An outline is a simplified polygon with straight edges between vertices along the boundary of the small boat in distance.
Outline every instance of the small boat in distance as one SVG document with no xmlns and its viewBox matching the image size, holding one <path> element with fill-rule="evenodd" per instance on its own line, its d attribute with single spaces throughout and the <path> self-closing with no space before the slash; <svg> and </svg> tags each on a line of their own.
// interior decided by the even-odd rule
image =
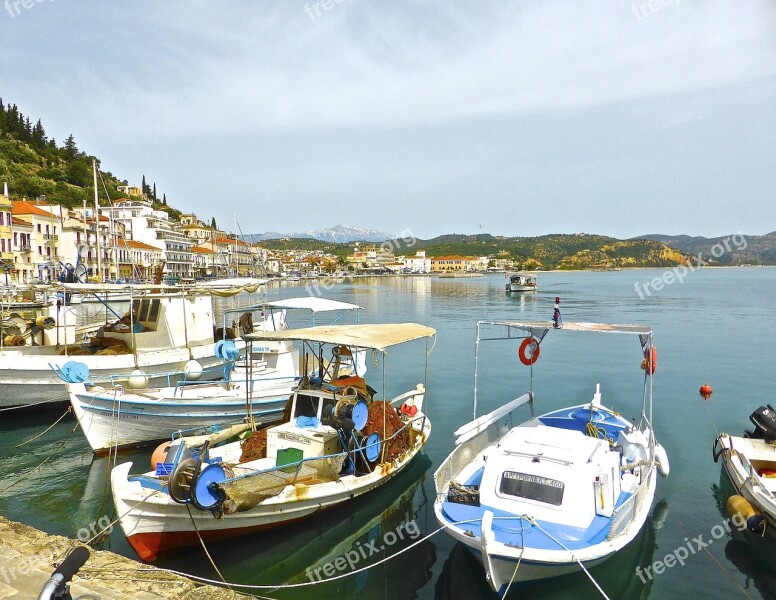
<svg viewBox="0 0 776 600">
<path fill-rule="evenodd" d="M 426 341 L 425 362 L 426 368 L 435 329 L 412 323 L 393 324 L 335 325 L 246 335 L 249 345 L 286 341 L 301 342 L 304 357 L 317 356 L 315 375 L 305 376 L 293 394 L 286 422 L 259 431 L 250 423 L 205 436 L 173 439 L 162 461 L 152 466 L 157 470 L 141 475 L 130 475 L 131 461 L 113 468 L 111 475 L 112 494 L 122 529 L 141 560 L 152 561 L 170 550 L 280 526 L 347 502 L 382 485 L 407 467 L 425 445 L 432 427 L 424 411 L 425 381 L 390 400 L 385 394 L 385 358 L 388 348 L 418 340 Z M 382 392 L 368 386 L 360 371 L 341 377 L 340 366 L 363 350 L 382 356 Z M 246 431 L 251 435 L 239 442 Z"/>
<path fill-rule="evenodd" d="M 512 293 L 535 292 L 537 289 L 537 278 L 535 275 L 528 273 L 517 273 L 509 276 L 509 281 L 506 285 L 505 288 L 506 293 Z"/>
<path fill-rule="evenodd" d="M 652 374 L 657 361 L 649 327 L 584 323 L 566 323 L 561 327 L 559 322 L 480 321 L 477 325 L 475 361 L 474 420 L 456 430 L 456 447 L 434 474 L 437 498 L 433 507 L 438 521 L 453 538 L 467 547 L 483 564 L 488 582 L 494 591 L 504 595 L 512 583 L 564 575 L 600 564 L 638 536 L 649 514 L 656 487 L 656 472 L 668 476 L 668 458 L 652 432 Z M 589 403 L 567 407 L 534 417 L 533 365 L 539 357 L 541 343 L 549 332 L 602 332 L 637 335 L 644 358 L 645 379 L 638 425 L 602 404 L 599 384 Z M 479 352 L 483 341 L 521 341 L 518 350 L 520 361 L 531 370 L 528 392 L 485 415 L 477 417 Z M 532 419 L 512 427 L 512 412 L 527 403 L 531 408 Z"/>
</svg>

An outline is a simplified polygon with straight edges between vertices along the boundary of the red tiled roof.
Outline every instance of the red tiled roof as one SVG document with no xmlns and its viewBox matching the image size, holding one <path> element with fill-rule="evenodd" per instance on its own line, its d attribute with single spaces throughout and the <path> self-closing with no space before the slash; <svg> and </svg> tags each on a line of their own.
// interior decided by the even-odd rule
<svg viewBox="0 0 776 600">
<path fill-rule="evenodd" d="M 27 201 L 12 201 L 12 214 L 25 215 L 29 214 L 34 215 L 48 217 L 52 217 L 52 214 Z"/>
<path fill-rule="evenodd" d="M 129 248 L 153 250 L 161 252 L 161 249 L 138 241 L 132 240 L 127 240 L 123 242 Z M 120 245 L 123 243 L 120 241 Z"/>
<path fill-rule="evenodd" d="M 12 225 L 15 226 L 23 226 L 32 227 L 32 223 L 29 222 L 19 218 L 12 216 Z"/>
</svg>

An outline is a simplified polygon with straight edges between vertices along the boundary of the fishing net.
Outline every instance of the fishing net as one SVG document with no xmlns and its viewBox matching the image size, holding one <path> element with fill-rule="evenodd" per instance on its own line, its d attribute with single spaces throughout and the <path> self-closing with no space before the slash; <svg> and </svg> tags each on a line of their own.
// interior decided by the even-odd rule
<svg viewBox="0 0 776 600">
<path fill-rule="evenodd" d="M 243 441 L 241 445 L 242 451 L 239 461 L 240 464 L 266 457 L 267 443 L 267 429 L 262 429 L 252 433 L 248 438 Z"/>
<path fill-rule="evenodd" d="M 367 437 L 373 433 L 377 433 L 384 444 L 381 457 L 381 462 L 393 462 L 409 450 L 413 446 L 409 431 L 410 427 L 402 429 L 405 424 L 400 418 L 395 410 L 388 402 L 376 401 L 369 404 L 367 423 L 362 431 Z M 395 433 L 399 432 L 396 436 L 390 439 Z"/>
<path fill-rule="evenodd" d="M 254 473 L 242 478 L 224 482 L 220 486 L 226 496 L 221 509 L 225 515 L 245 511 L 254 507 L 264 500 L 278 495 L 289 485 L 294 485 L 294 490 L 289 493 L 288 501 L 305 499 L 308 486 L 337 480 L 345 458 L 345 454 L 337 456 L 306 461 L 299 465 L 293 464 L 268 471 Z M 236 466 L 235 473 L 246 470 Z"/>
</svg>

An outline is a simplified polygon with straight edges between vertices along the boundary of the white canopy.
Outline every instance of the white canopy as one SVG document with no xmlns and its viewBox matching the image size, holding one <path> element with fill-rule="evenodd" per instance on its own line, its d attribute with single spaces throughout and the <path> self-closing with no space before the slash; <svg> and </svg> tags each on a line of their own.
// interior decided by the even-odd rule
<svg viewBox="0 0 776 600">
<path fill-rule="evenodd" d="M 641 325 L 622 324 L 589 323 L 585 322 L 563 322 L 561 327 L 557 330 L 577 331 L 632 334 L 645 335 L 651 335 L 652 331 L 650 327 Z M 534 334 L 534 332 L 545 332 L 549 330 L 555 329 L 553 322 L 529 322 L 497 321 L 481 320 L 478 324 L 486 325 L 504 326 L 522 330 Z"/>
<path fill-rule="evenodd" d="M 243 336 L 246 341 L 270 341 L 293 340 L 349 346 L 376 350 L 384 353 L 388 347 L 419 339 L 431 337 L 436 333 L 434 329 L 426 326 L 414 323 L 394 324 L 331 325 L 271 332 L 261 332 Z"/>
<path fill-rule="evenodd" d="M 272 301 L 262 303 L 262 306 L 279 309 L 301 309 L 308 310 L 314 313 L 327 311 L 350 310 L 364 310 L 361 306 L 354 304 L 324 298 L 308 296 L 299 297 Z"/>
</svg>

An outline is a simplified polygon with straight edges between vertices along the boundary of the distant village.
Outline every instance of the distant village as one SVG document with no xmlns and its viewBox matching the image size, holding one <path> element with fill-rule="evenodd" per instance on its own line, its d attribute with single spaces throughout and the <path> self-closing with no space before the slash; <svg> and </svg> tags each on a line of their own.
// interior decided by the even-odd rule
<svg viewBox="0 0 776 600">
<path fill-rule="evenodd" d="M 126 197 L 112 201 L 111 206 L 69 208 L 49 203 L 44 199 L 11 201 L 6 186 L 0 200 L 0 254 L 2 269 L 0 285 L 45 283 L 57 280 L 68 265 L 84 279 L 91 281 L 114 281 L 151 280 L 159 266 L 166 281 L 241 276 L 272 277 L 311 277 L 348 274 L 425 274 L 455 271 L 480 272 L 512 268 L 512 260 L 500 257 L 450 256 L 426 256 L 426 252 L 414 248 L 414 241 L 398 240 L 381 244 L 355 243 L 350 255 L 337 255 L 320 250 L 294 250 L 274 251 L 207 224 L 193 214 L 182 214 L 178 220 L 171 220 L 167 212 L 155 209 L 139 187 L 125 185 L 118 188 Z"/>
</svg>

